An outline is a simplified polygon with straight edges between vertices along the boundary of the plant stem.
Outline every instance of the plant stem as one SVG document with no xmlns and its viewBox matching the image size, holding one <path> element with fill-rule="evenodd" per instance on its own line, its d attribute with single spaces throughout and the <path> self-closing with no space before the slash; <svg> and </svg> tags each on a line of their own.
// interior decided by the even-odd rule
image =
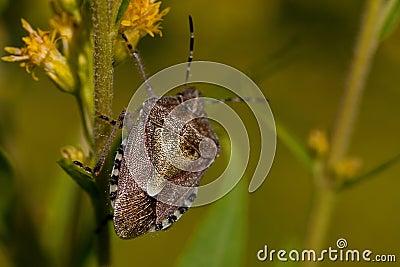
<svg viewBox="0 0 400 267">
<path fill-rule="evenodd" d="M 94 104 L 95 114 L 100 114 L 110 116 L 111 112 L 113 77 L 113 68 L 112 64 L 113 56 L 113 42 L 111 29 L 110 8 L 110 3 L 106 0 L 92 0 L 93 22 L 94 54 Z M 94 202 L 95 207 L 96 219 L 99 229 L 97 236 L 97 251 L 99 266 L 110 266 L 110 245 L 108 225 L 103 223 L 109 212 L 108 190 L 108 174 L 101 172 L 96 178 L 96 182 L 99 192 L 99 199 Z M 95 154 L 99 156 L 105 144 L 105 138 L 111 129 L 99 119 L 95 119 L 94 132 Z"/>
<path fill-rule="evenodd" d="M 113 75 L 113 69 L 112 65 L 113 55 L 113 44 L 110 32 L 109 14 L 108 7 L 108 0 L 93 0 L 93 24 L 94 30 L 93 34 L 94 42 L 94 101 L 95 114 L 100 114 L 110 116 L 111 114 Z M 95 119 L 95 136 L 94 136 L 96 148 L 96 155 L 99 155 L 102 150 L 105 140 L 101 134 L 104 133 L 106 125 L 100 120 Z"/>
<path fill-rule="evenodd" d="M 336 163 L 342 159 L 346 152 L 352 134 L 353 128 L 358 111 L 360 102 L 367 76 L 374 55 L 378 44 L 380 24 L 381 24 L 380 13 L 382 7 L 385 1 L 379 0 L 369 0 L 367 3 L 362 24 L 358 38 L 345 89 L 345 94 L 338 114 L 331 141 L 331 149 L 330 156 L 328 160 L 328 166 L 333 167 Z"/>
<path fill-rule="evenodd" d="M 331 147 L 326 166 L 320 168 L 315 173 L 316 182 L 315 185 L 315 195 L 311 215 L 307 239 L 307 248 L 316 250 L 318 254 L 323 247 L 334 208 L 334 203 L 337 195 L 335 191 L 334 180 L 330 171 L 335 165 L 343 159 L 347 151 L 355 122 L 368 72 L 378 44 L 380 27 L 382 24 L 382 8 L 385 4 L 385 0 L 369 0 L 366 5 L 351 65 L 341 105 L 339 109 L 331 141 Z M 317 266 L 319 262 L 307 261 L 303 266 Z"/>
<path fill-rule="evenodd" d="M 81 96 L 76 96 L 76 98 L 78 105 L 79 111 L 81 118 L 83 127 L 83 131 L 85 139 L 88 143 L 90 148 L 90 151 L 93 151 L 94 144 L 93 141 L 93 135 L 91 131 L 93 127 L 92 126 L 92 118 L 90 115 L 87 107 L 83 101 Z"/>
<path fill-rule="evenodd" d="M 335 201 L 335 192 L 330 189 L 331 188 L 320 188 L 316 190 L 313 203 L 315 204 L 312 210 L 308 232 L 309 234 L 307 238 L 306 245 L 306 249 L 312 249 L 319 253 L 323 248 L 324 241 L 327 234 L 327 230 L 329 227 L 330 221 L 331 219 Z M 306 266 L 314 266 L 310 261 L 310 264 L 306 264 Z"/>
</svg>

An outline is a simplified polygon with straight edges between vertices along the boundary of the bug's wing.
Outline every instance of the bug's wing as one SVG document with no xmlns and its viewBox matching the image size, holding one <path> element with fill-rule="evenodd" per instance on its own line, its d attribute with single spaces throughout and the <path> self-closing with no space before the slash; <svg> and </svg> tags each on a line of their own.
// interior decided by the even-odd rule
<svg viewBox="0 0 400 267">
<path fill-rule="evenodd" d="M 153 197 L 160 193 L 165 186 L 167 182 L 167 179 L 164 178 L 159 175 L 155 174 L 151 176 L 150 176 L 147 182 L 147 184 L 146 191 L 148 195 Z"/>
<path fill-rule="evenodd" d="M 117 199 L 116 199 L 114 207 L 114 215 L 113 219 L 114 223 L 114 228 L 117 235 L 122 238 L 134 238 L 147 232 L 154 226 L 156 217 L 155 206 L 155 199 L 149 196 L 134 182 L 131 186 L 130 190 L 119 190 Z M 123 161 L 122 170 L 126 170 L 127 169 Z"/>
<path fill-rule="evenodd" d="M 205 172 L 206 171 L 196 172 L 187 172 L 183 171 L 178 175 L 169 181 L 162 191 L 157 195 L 156 214 L 156 230 L 166 229 L 181 217 L 193 203 L 197 195 L 197 187 Z"/>
<path fill-rule="evenodd" d="M 146 191 L 149 178 L 155 175 L 155 169 L 148 155 L 146 144 L 146 138 L 147 134 L 146 123 L 148 119 L 148 108 L 152 105 L 148 103 L 155 100 L 150 99 L 143 104 L 143 108 L 140 110 L 139 117 L 136 124 L 132 128 L 129 133 L 127 137 L 126 145 L 124 149 L 124 160 L 126 163 L 126 168 L 129 174 L 124 181 L 128 186 L 131 184 L 136 183 L 140 189 Z"/>
<path fill-rule="evenodd" d="M 146 153 L 145 140 L 145 123 L 146 111 L 142 109 L 136 124 L 133 125 L 126 139 L 121 164 L 119 171 L 117 193 L 114 206 L 114 227 L 118 236 L 122 238 L 133 238 L 141 235 L 147 232 L 154 226 L 156 217 L 155 206 L 156 208 L 156 200 L 148 195 L 145 190 L 148 178 L 152 175 L 154 169 Z"/>
</svg>

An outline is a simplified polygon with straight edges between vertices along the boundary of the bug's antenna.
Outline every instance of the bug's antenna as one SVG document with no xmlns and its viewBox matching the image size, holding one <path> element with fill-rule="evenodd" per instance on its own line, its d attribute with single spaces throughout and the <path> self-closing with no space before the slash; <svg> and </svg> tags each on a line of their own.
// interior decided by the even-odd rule
<svg viewBox="0 0 400 267">
<path fill-rule="evenodd" d="M 131 54 L 135 59 L 136 60 L 136 64 L 146 85 L 147 89 L 148 92 L 151 97 L 155 97 L 156 95 L 148 80 L 144 67 L 139 54 L 138 51 L 134 50 L 132 45 L 129 41 L 128 38 L 125 33 L 122 33 L 121 35 L 125 42 L 128 49 Z"/>
<path fill-rule="evenodd" d="M 185 87 L 187 87 L 187 85 L 189 78 L 191 63 L 193 59 L 194 47 L 194 29 L 192 17 L 189 14 L 189 19 L 190 37 L 189 54 L 188 58 L 188 62 L 185 81 Z"/>
</svg>

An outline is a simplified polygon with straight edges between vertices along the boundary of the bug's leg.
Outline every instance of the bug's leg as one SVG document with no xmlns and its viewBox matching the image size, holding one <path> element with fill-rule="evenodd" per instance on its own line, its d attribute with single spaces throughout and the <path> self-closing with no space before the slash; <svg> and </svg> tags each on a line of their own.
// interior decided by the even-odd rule
<svg viewBox="0 0 400 267">
<path fill-rule="evenodd" d="M 84 164 L 79 161 L 73 161 L 73 163 L 87 172 L 91 174 L 93 173 L 92 167 L 91 169 L 89 166 L 85 166 Z"/>
<path fill-rule="evenodd" d="M 74 161 L 72 162 L 86 171 L 97 176 L 100 172 L 104 164 L 106 158 L 111 148 L 111 146 L 114 140 L 118 130 L 122 128 L 125 115 L 125 110 L 120 113 L 120 114 L 117 120 L 114 120 L 107 117 L 108 116 L 101 115 L 97 116 L 100 118 L 107 121 L 114 126 L 112 131 L 107 141 L 97 162 L 94 168 L 93 169 L 89 167 L 78 161 Z"/>
<path fill-rule="evenodd" d="M 221 100 L 221 101 L 226 103 L 233 102 L 265 102 L 265 101 L 269 102 L 269 100 L 268 99 L 253 97 L 229 97 L 231 98 L 226 98 Z"/>
<path fill-rule="evenodd" d="M 249 102 L 258 103 L 256 102 L 262 103 L 269 102 L 269 100 L 264 98 L 248 97 L 231 97 L 223 99 L 208 100 L 210 99 L 205 100 L 206 105 L 207 104 L 211 104 L 224 103 L 236 103 L 240 102 L 244 103 Z"/>
<path fill-rule="evenodd" d="M 120 118 L 117 120 L 112 119 L 107 116 L 103 115 L 99 114 L 101 115 L 96 116 L 99 118 L 106 121 L 112 125 L 115 126 L 118 122 L 120 119 Z M 120 128 L 122 128 L 122 126 L 124 125 L 120 124 Z M 124 119 L 123 117 L 122 120 Z M 124 110 L 123 112 L 125 112 Z"/>
<path fill-rule="evenodd" d="M 110 135 L 106 142 L 102 152 L 94 168 L 93 169 L 93 174 L 97 176 L 100 172 L 104 164 L 106 158 L 111 148 L 111 146 L 119 129 L 122 128 L 124 119 L 125 117 L 125 110 L 123 110 L 120 114 L 118 118 L 115 122 L 114 126 Z M 108 119 L 110 119 L 105 116 L 103 117 Z"/>
<path fill-rule="evenodd" d="M 145 83 L 147 88 L 148 93 L 150 97 L 155 97 L 156 95 L 154 90 L 150 84 L 147 77 L 144 66 L 140 57 L 139 53 L 135 48 L 130 42 L 127 35 L 123 32 L 120 34 L 125 42 L 127 48 L 132 57 L 135 59 L 136 63 L 136 64 Z"/>
</svg>

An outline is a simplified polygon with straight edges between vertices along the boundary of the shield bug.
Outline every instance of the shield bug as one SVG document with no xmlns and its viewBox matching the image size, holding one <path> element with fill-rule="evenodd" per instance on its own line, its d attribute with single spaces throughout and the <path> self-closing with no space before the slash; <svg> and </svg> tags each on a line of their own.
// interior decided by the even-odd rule
<svg viewBox="0 0 400 267">
<path fill-rule="evenodd" d="M 122 33 L 124 39 L 130 52 L 135 59 L 146 84 L 150 97 L 143 103 L 136 120 L 128 129 L 127 137 L 122 142 L 116 154 L 110 181 L 110 199 L 114 211 L 113 218 L 115 232 L 119 237 L 128 239 L 137 237 L 148 232 L 167 229 L 185 213 L 192 204 L 197 195 L 197 186 L 208 168 L 219 154 L 219 141 L 207 118 L 199 91 L 186 83 L 183 90 L 176 95 L 156 97 L 154 91 L 149 83 L 139 56 L 138 52 L 134 50 L 126 35 Z M 192 19 L 189 15 L 190 35 L 190 50 L 186 75 L 187 82 L 193 55 L 194 38 Z M 123 113 L 115 124 L 113 134 L 116 128 L 121 128 L 124 116 L 132 115 Z M 99 172 L 106 154 L 104 152 L 93 172 Z"/>
</svg>

